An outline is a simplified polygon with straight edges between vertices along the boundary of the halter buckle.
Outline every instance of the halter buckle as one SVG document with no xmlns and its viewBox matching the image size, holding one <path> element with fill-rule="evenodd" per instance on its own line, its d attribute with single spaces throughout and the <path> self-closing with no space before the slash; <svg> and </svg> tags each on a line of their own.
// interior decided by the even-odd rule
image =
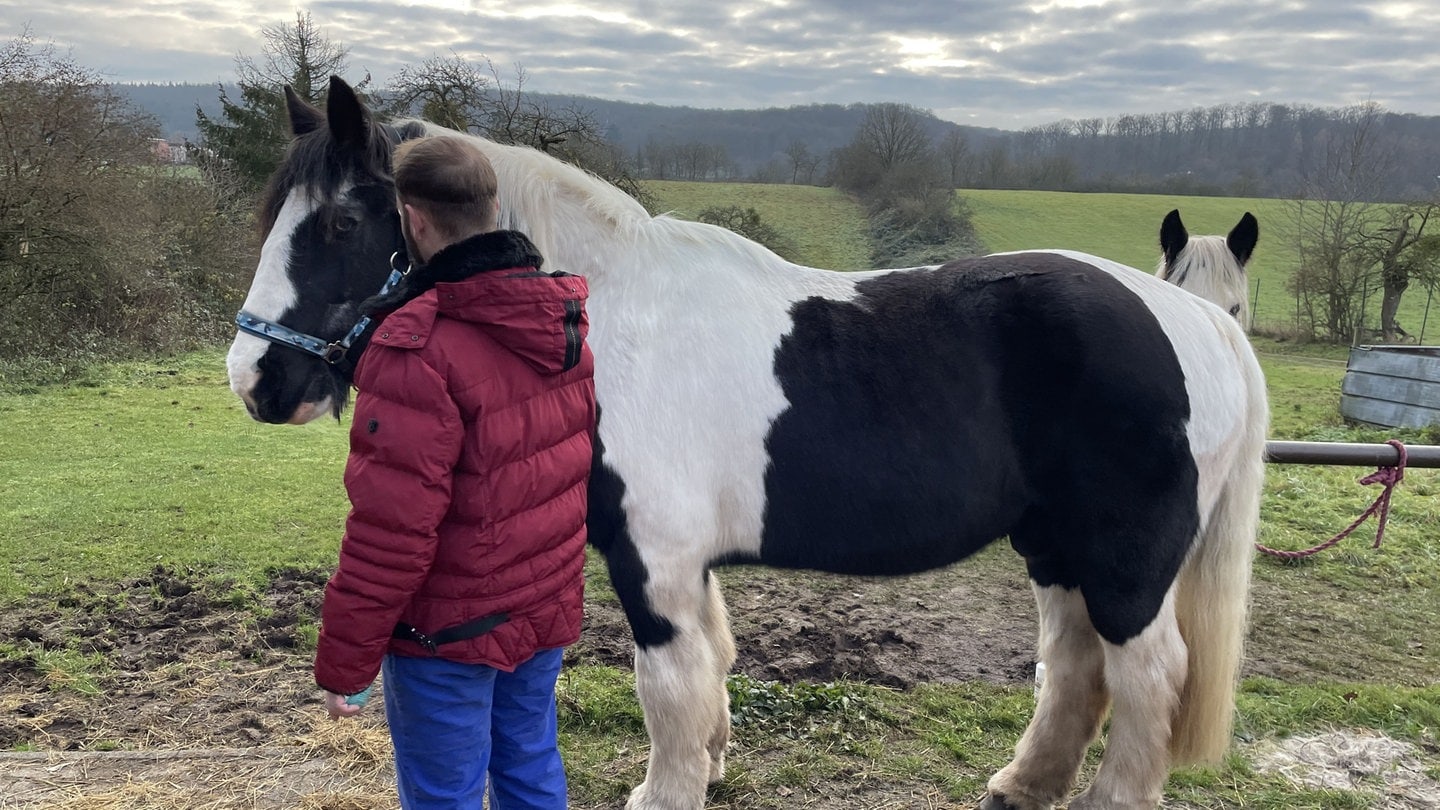
<svg viewBox="0 0 1440 810">
<path fill-rule="evenodd" d="M 344 359 L 348 351 L 348 347 L 342 345 L 338 342 L 333 342 L 327 345 L 321 357 L 328 364 L 334 365 Z"/>
</svg>

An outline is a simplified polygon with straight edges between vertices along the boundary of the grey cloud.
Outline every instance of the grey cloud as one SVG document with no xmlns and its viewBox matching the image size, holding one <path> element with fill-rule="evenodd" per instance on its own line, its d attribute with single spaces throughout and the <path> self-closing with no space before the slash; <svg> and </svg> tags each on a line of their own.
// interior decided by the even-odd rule
<svg viewBox="0 0 1440 810">
<path fill-rule="evenodd" d="M 794 0 L 781 6 L 762 0 L 609 0 L 595 16 L 506 16 L 487 3 L 467 10 L 346 0 L 323 0 L 308 7 L 327 34 L 350 48 L 354 74 L 370 71 L 381 85 L 402 66 L 453 51 L 469 59 L 490 58 L 507 79 L 514 64 L 524 65 L 530 90 L 708 107 L 754 107 L 889 100 L 908 102 L 966 123 L 1016 127 L 1056 120 L 1256 100 L 1331 106 L 1373 99 L 1401 112 L 1440 113 L 1434 78 L 1440 71 L 1440 14 L 1401 21 L 1352 0 L 1223 0 L 1175 7 L 1129 0 L 1074 7 L 1050 0 L 940 0 L 883 4 L 868 0 Z M 260 27 L 290 21 L 294 12 L 280 6 L 253 17 L 215 0 L 151 3 L 123 0 L 53 0 L 44 5 L 0 0 L 0 37 L 13 36 L 27 19 L 38 37 L 73 46 L 76 58 L 121 80 L 211 81 L 231 74 L 236 52 L 257 53 Z M 935 60 L 901 49 L 934 40 L 941 46 Z M 133 27 L 136 21 L 178 32 L 164 41 Z M 614 22 L 613 13 L 638 21 L 632 25 Z M 524 10 L 544 9 L 542 0 Z"/>
</svg>

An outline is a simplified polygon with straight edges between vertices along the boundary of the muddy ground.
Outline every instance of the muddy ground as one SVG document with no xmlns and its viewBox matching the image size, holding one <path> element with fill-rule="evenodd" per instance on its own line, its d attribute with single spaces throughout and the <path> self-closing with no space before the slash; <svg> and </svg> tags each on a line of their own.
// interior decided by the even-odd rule
<svg viewBox="0 0 1440 810">
<path fill-rule="evenodd" d="M 303 636 L 314 628 L 327 571 L 278 571 L 256 604 L 236 606 L 231 595 L 190 573 L 157 568 L 150 575 L 118 583 L 79 585 L 64 598 L 35 601 L 0 614 L 0 643 L 25 652 L 0 661 L 0 751 L 22 749 L 44 752 L 151 748 L 283 750 L 301 729 L 312 728 L 320 705 L 309 675 L 311 650 Z M 735 670 L 762 680 L 860 680 L 904 689 L 917 683 L 971 680 L 1024 684 L 1033 676 L 1035 623 L 1033 599 L 1019 564 L 992 554 L 977 563 L 903 580 L 875 580 L 742 569 L 722 572 L 739 654 Z M 1289 639 L 1334 631 L 1311 607 L 1263 584 L 1257 588 L 1257 626 L 1248 651 L 1247 674 L 1366 680 L 1365 650 L 1357 649 L 1356 661 L 1328 661 L 1320 673 Z M 584 639 L 567 652 L 567 663 L 631 666 L 631 644 L 622 614 L 602 574 L 590 586 Z M 51 688 L 66 679 L 64 657 L 93 656 L 69 689 Z"/>
</svg>

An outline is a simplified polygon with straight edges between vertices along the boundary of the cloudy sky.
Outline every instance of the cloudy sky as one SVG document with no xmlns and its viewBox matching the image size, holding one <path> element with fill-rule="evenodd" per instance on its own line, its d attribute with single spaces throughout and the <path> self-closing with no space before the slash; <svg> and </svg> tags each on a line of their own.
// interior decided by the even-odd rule
<svg viewBox="0 0 1440 810">
<path fill-rule="evenodd" d="M 328 37 L 350 48 L 352 80 L 369 71 L 381 85 L 402 65 L 453 52 L 468 59 L 490 58 L 498 66 L 524 65 L 531 90 L 695 107 L 750 108 L 815 103 L 905 101 L 960 123 L 1011 129 L 1062 119 L 1160 111 L 1235 102 L 1266 101 L 1332 106 L 1374 101 L 1401 113 L 1440 114 L 1440 3 L 1435 0 L 1193 0 L 1173 3 L 1138 0 L 531 0 L 512 4 L 466 0 L 395 2 L 325 0 L 304 5 Z M 247 3 L 205 0 L 0 0 L 0 40 L 10 40 L 27 26 L 37 40 L 68 49 L 77 61 L 115 81 L 208 82 L 232 79 L 235 54 L 259 55 L 261 27 L 293 22 L 297 5 L 263 0 Z"/>
</svg>

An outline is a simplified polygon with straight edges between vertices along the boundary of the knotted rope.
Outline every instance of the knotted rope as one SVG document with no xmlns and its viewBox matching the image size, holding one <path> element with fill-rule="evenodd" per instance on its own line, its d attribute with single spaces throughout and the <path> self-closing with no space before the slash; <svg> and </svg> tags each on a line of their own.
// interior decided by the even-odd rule
<svg viewBox="0 0 1440 810">
<path fill-rule="evenodd" d="M 1349 535 L 1371 516 L 1378 513 L 1377 531 L 1372 548 L 1380 548 L 1387 522 L 1392 493 L 1397 485 L 1403 480 L 1407 457 L 1407 452 L 1403 442 L 1392 439 L 1385 442 L 1396 449 L 1399 461 L 1393 466 L 1382 465 L 1373 473 L 1358 480 L 1361 485 L 1383 484 L 1384 488 L 1371 506 L 1346 528 L 1325 542 L 1307 549 L 1296 551 L 1277 550 L 1255 543 L 1256 549 L 1264 554 L 1286 560 L 1293 560 L 1307 557 L 1334 546 Z"/>
</svg>

